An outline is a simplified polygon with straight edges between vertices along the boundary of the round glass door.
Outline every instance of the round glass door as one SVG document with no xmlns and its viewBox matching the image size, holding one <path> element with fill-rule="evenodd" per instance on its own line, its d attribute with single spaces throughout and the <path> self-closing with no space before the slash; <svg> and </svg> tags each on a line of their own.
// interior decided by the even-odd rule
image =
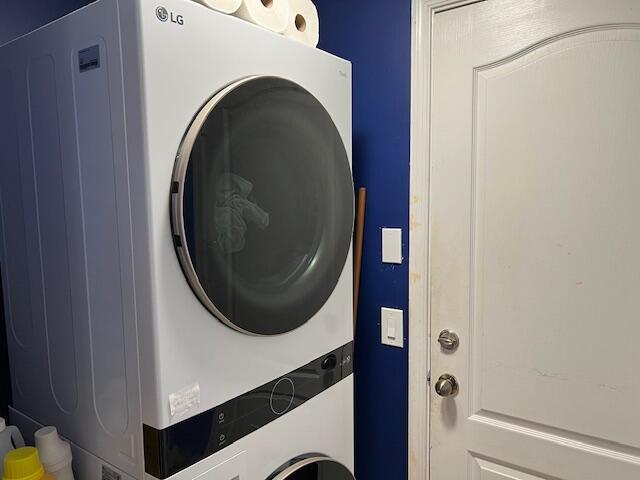
<svg viewBox="0 0 640 480">
<path fill-rule="evenodd" d="M 353 185 L 347 153 L 339 133 L 327 111 L 313 95 L 293 82 L 273 77 L 253 77 L 229 86 L 211 99 L 196 116 L 183 141 L 175 165 L 172 187 L 171 214 L 174 243 L 184 272 L 192 288 L 205 307 L 223 322 L 243 332 L 260 335 L 275 335 L 291 331 L 308 321 L 325 303 L 333 291 L 343 270 L 351 244 L 354 210 Z"/>
<path fill-rule="evenodd" d="M 353 475 L 344 465 L 325 457 L 314 457 L 298 461 L 273 476 L 269 480 L 355 480 Z"/>
</svg>

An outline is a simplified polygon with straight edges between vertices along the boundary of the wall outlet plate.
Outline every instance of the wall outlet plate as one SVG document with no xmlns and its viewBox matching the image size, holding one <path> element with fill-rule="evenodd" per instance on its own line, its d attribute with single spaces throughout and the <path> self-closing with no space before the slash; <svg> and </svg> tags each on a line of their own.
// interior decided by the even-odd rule
<svg viewBox="0 0 640 480">
<path fill-rule="evenodd" d="M 382 263 L 401 264 L 403 260 L 402 253 L 402 229 L 398 228 L 382 228 Z"/>
</svg>

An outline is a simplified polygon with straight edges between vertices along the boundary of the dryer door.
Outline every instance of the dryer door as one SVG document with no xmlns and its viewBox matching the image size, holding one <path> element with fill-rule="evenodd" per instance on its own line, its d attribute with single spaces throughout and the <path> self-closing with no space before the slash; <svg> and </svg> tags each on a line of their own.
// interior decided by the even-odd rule
<svg viewBox="0 0 640 480">
<path fill-rule="evenodd" d="M 348 157 L 344 144 L 328 112 L 312 94 L 293 82 L 273 77 L 252 77 L 231 85 L 212 98 L 197 115 L 186 134 L 177 157 L 171 190 L 171 213 L 174 242 L 183 269 L 192 288 L 205 307 L 220 320 L 242 332 L 260 335 L 273 335 L 288 332 L 304 324 L 323 306 L 333 291 L 343 270 L 351 245 L 354 209 L 353 185 Z"/>
<path fill-rule="evenodd" d="M 323 457 L 314 457 L 300 460 L 273 476 L 267 480 L 355 480 L 353 474 L 343 465 L 329 458 Z"/>
</svg>

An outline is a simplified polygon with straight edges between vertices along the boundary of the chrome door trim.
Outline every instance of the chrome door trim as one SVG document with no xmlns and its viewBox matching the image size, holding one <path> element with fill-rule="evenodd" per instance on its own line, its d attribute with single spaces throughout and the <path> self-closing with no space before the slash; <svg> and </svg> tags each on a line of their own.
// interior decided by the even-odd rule
<svg viewBox="0 0 640 480">
<path fill-rule="evenodd" d="M 176 159 L 172 179 L 172 188 L 177 182 L 178 186 L 177 192 L 171 189 L 171 225 L 174 238 L 174 244 L 180 263 L 190 285 L 196 295 L 203 305 L 219 320 L 235 330 L 245 334 L 264 337 L 270 336 L 247 331 L 237 326 L 230 320 L 215 306 L 206 293 L 197 275 L 188 249 L 184 218 L 184 190 L 186 174 L 191 154 L 199 132 L 210 114 L 225 97 L 239 87 L 247 83 L 260 78 L 269 78 L 274 77 L 269 75 L 254 75 L 232 83 L 213 96 L 200 110 L 189 127 L 180 145 Z M 179 245 L 175 240 L 176 235 L 179 239 Z"/>
<path fill-rule="evenodd" d="M 311 457 L 300 461 L 292 465 L 281 472 L 271 480 L 286 480 L 289 476 L 298 471 L 302 468 L 308 465 L 316 463 L 325 462 L 329 462 L 340 465 L 344 466 L 339 462 L 327 457 Z M 348 469 L 345 467 L 346 471 Z"/>
</svg>

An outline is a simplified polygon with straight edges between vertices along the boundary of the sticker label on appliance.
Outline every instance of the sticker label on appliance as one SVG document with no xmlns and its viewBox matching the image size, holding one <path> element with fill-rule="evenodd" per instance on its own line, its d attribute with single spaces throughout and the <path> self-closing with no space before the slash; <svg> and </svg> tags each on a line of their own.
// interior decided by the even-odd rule
<svg viewBox="0 0 640 480">
<path fill-rule="evenodd" d="M 106 466 L 107 465 L 102 465 L 102 480 L 121 480 L 121 475 L 112 469 Z"/>
<path fill-rule="evenodd" d="M 200 404 L 200 388 L 198 383 L 193 384 L 184 388 L 177 392 L 170 394 L 169 397 L 170 413 L 172 417 L 185 413 Z"/>
<path fill-rule="evenodd" d="M 79 51 L 78 55 L 79 61 L 79 68 L 80 72 L 85 72 L 91 70 L 96 69 L 100 67 L 100 54 L 99 45 L 95 45 Z"/>
</svg>

